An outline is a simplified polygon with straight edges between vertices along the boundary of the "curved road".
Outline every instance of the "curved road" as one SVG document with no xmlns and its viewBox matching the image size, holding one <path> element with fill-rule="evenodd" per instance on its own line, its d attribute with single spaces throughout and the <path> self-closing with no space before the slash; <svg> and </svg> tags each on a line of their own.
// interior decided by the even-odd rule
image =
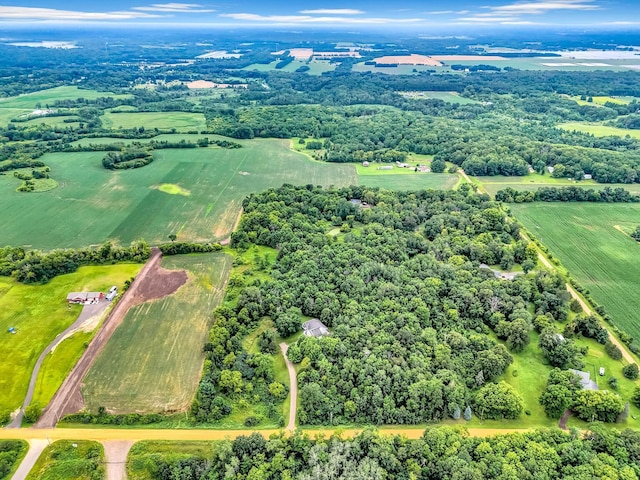
<svg viewBox="0 0 640 480">
<path fill-rule="evenodd" d="M 286 354 L 288 350 L 288 345 L 284 342 L 279 345 L 286 363 L 288 370 L 290 381 L 290 403 L 289 418 L 286 430 L 290 431 L 295 430 L 295 426 L 297 405 L 297 380 L 295 368 L 292 362 L 288 358 Z"/>
<path fill-rule="evenodd" d="M 25 399 L 18 413 L 10 424 L 5 428 L 20 428 L 25 410 L 30 404 L 33 398 L 37 379 L 40 369 L 47 355 L 52 351 L 73 332 L 89 319 L 97 315 L 101 315 L 110 303 L 107 301 L 102 301 L 97 304 L 89 305 L 85 305 L 81 313 L 76 321 L 53 340 L 40 355 L 33 369 Z"/>
</svg>

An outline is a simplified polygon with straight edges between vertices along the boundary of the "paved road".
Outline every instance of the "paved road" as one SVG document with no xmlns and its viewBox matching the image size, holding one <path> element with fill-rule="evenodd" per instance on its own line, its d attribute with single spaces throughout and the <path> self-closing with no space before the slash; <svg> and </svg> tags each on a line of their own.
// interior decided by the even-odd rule
<svg viewBox="0 0 640 480">
<path fill-rule="evenodd" d="M 106 476 L 107 480 L 127 480 L 126 469 L 126 464 L 128 453 L 135 442 L 128 440 L 130 441 L 107 441 L 103 442 L 106 464 Z"/>
<path fill-rule="evenodd" d="M 122 321 L 125 315 L 138 296 L 139 286 L 143 283 L 143 279 L 160 263 L 162 255 L 159 249 L 153 247 L 150 259 L 140 271 L 135 280 L 110 313 L 98 332 L 89 345 L 78 362 L 62 384 L 45 410 L 39 421 L 34 425 L 38 428 L 50 428 L 56 425 L 59 420 L 67 414 L 73 413 L 83 406 L 80 391 L 80 385 L 83 378 L 97 357 Z"/>
<path fill-rule="evenodd" d="M 27 453 L 16 472 L 13 476 L 11 480 L 24 480 L 27 476 L 33 467 L 43 451 L 49 443 L 48 439 L 43 438 L 39 439 L 29 439 L 29 449 Z"/>
<path fill-rule="evenodd" d="M 617 337 L 611 332 L 607 324 L 601 321 L 600 322 L 601 326 L 606 329 L 609 336 L 610 341 L 619 348 L 622 353 L 623 358 L 629 363 L 636 363 L 636 361 L 626 345 L 619 341 Z M 589 305 L 583 299 L 579 294 L 571 285 L 567 283 L 566 288 L 570 295 L 579 302 L 584 312 L 588 315 L 593 315 L 593 312 Z M 555 268 L 542 252 L 538 250 L 538 258 L 546 268 L 555 271 Z M 530 238 L 525 233 L 521 232 L 521 236 L 527 241 L 531 242 Z"/>
<path fill-rule="evenodd" d="M 6 428 L 20 428 L 24 414 L 24 410 L 30 405 L 33 397 L 38 375 L 43 362 L 48 354 L 53 350 L 72 333 L 79 328 L 88 320 L 98 315 L 102 315 L 110 303 L 106 299 L 96 304 L 90 305 L 85 305 L 81 313 L 76 321 L 59 335 L 47 346 L 38 359 L 33 369 L 25 399 L 18 413 L 13 420 Z"/>
<path fill-rule="evenodd" d="M 292 362 L 288 358 L 286 354 L 289 346 L 284 342 L 279 345 L 283 354 L 287 366 L 290 379 L 290 402 L 289 419 L 285 430 L 295 430 L 295 426 L 297 405 L 297 380 L 295 368 Z"/>
</svg>

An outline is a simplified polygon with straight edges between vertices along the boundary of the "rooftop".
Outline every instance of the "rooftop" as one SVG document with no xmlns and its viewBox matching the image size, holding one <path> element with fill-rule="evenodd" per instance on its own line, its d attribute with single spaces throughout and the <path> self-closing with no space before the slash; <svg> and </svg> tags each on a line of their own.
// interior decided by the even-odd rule
<svg viewBox="0 0 640 480">
<path fill-rule="evenodd" d="M 331 334 L 328 329 L 319 319 L 312 319 L 302 324 L 303 333 L 307 336 L 320 337 Z"/>
</svg>

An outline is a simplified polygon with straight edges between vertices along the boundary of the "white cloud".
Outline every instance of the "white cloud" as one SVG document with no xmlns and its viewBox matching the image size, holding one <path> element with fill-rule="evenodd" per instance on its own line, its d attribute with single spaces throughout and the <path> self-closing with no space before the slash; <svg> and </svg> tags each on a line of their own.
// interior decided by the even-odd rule
<svg viewBox="0 0 640 480">
<path fill-rule="evenodd" d="M 202 5 L 196 4 L 174 3 L 169 3 L 165 4 L 153 4 L 149 6 L 133 7 L 133 10 L 144 11 L 160 12 L 181 13 L 208 13 L 213 12 L 216 10 L 208 9 L 203 9 Z"/>
<path fill-rule="evenodd" d="M 452 14 L 456 13 L 455 11 L 451 10 L 445 10 L 441 11 L 432 11 L 424 12 L 425 14 L 432 15 L 439 15 Z"/>
<path fill-rule="evenodd" d="M 305 14 L 311 14 L 332 15 L 358 15 L 366 13 L 362 10 L 352 9 L 312 9 L 310 10 L 303 10 L 298 13 Z"/>
<path fill-rule="evenodd" d="M 95 20 L 102 21 L 112 21 L 147 18 L 158 18 L 158 15 L 141 12 L 129 11 L 101 12 L 86 12 L 43 8 L 8 6 L 0 6 L 0 20 L 42 20 L 65 21 L 87 20 L 91 21 Z"/>
<path fill-rule="evenodd" d="M 503 14 L 507 15 L 520 14 L 533 14 L 537 15 L 559 10 L 580 10 L 587 11 L 601 9 L 598 5 L 592 4 L 593 0 L 557 0 L 553 1 L 518 2 L 510 5 L 483 7 L 491 10 L 495 14 Z"/>
<path fill-rule="evenodd" d="M 229 13 L 219 15 L 220 17 L 229 18 L 236 20 L 252 22 L 298 24 L 328 23 L 329 24 L 379 24 L 402 23 L 417 23 L 424 20 L 420 18 L 381 18 L 367 17 L 363 18 L 335 17 L 328 17 L 304 15 L 263 15 L 248 13 Z"/>
<path fill-rule="evenodd" d="M 462 22 L 488 23 L 514 22 L 519 20 L 518 17 L 491 16 L 489 15 L 479 14 L 478 16 L 465 17 L 457 18 L 456 20 Z"/>
</svg>

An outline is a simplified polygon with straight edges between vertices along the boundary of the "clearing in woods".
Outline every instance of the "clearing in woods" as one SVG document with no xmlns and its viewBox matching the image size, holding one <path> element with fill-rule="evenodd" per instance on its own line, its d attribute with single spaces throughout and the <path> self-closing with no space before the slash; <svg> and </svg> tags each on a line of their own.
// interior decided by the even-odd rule
<svg viewBox="0 0 640 480">
<path fill-rule="evenodd" d="M 596 301 L 604 306 L 617 326 L 635 338 L 640 338 L 640 296 L 633 294 L 640 283 L 640 245 L 624 232 L 632 230 L 640 223 L 640 204 L 548 203 L 510 204 L 513 215 L 555 255 L 582 286 L 589 290 Z"/>
<path fill-rule="evenodd" d="M 228 238 L 240 211 L 242 199 L 249 194 L 280 186 L 284 183 L 345 186 L 357 183 L 354 166 L 320 163 L 289 149 L 290 140 L 257 140 L 239 141 L 244 148 L 230 150 L 214 147 L 193 149 L 161 150 L 155 152 L 155 161 L 146 167 L 127 171 L 110 171 L 103 168 L 101 162 L 105 152 L 57 153 L 44 155 L 41 160 L 51 167 L 52 175 L 59 183 L 59 187 L 51 191 L 35 194 L 15 192 L 18 182 L 9 175 L 0 177 L 0 245 L 27 245 L 42 249 L 86 246 L 110 239 L 125 245 L 142 238 L 153 244 L 166 242 L 169 234 L 176 234 L 179 241 L 214 241 Z M 157 189 L 160 184 L 176 184 L 192 195 L 169 195 Z"/>
<path fill-rule="evenodd" d="M 614 136 L 624 137 L 628 135 L 633 138 L 640 139 L 640 130 L 620 128 L 616 127 L 597 124 L 578 122 L 567 122 L 557 125 L 557 128 L 559 128 L 570 131 L 578 131 L 591 134 L 597 137 Z"/>
<path fill-rule="evenodd" d="M 82 309 L 80 305 L 67 306 L 66 297 L 70 291 L 106 291 L 113 285 L 122 286 L 124 281 L 135 275 L 142 265 L 134 264 L 117 264 L 119 265 L 82 267 L 76 272 L 56 277 L 44 285 L 25 285 L 6 277 L 0 277 L 0 348 L 3 358 L 0 364 L 0 411 L 17 409 L 23 402 L 33 368 L 39 356 L 48 344 L 52 342 L 58 334 L 71 325 L 78 317 Z M 74 342 L 75 335 L 64 342 L 45 360 L 45 367 L 40 373 L 35 401 L 40 400 L 46 401 L 60 385 L 73 366 L 80 353 L 84 348 L 84 343 Z M 16 327 L 16 335 L 6 333 L 10 327 Z"/>
<path fill-rule="evenodd" d="M 175 128 L 177 131 L 206 130 L 206 123 L 204 115 L 200 113 L 180 112 L 128 112 L 114 113 L 111 112 L 104 114 L 101 118 L 104 128 L 125 128 L 123 129 L 137 128 L 144 126 L 148 128 L 169 129 Z"/>
<path fill-rule="evenodd" d="M 139 412 L 181 411 L 189 407 L 200 377 L 204 359 L 203 346 L 207 341 L 211 312 L 221 302 L 233 258 L 221 253 L 185 255 L 162 258 L 162 268 L 173 270 L 187 270 L 190 279 L 173 295 L 137 306 L 130 310 L 84 379 L 82 393 L 86 405 L 92 412 L 102 405 L 112 412 L 124 413 Z"/>
</svg>

